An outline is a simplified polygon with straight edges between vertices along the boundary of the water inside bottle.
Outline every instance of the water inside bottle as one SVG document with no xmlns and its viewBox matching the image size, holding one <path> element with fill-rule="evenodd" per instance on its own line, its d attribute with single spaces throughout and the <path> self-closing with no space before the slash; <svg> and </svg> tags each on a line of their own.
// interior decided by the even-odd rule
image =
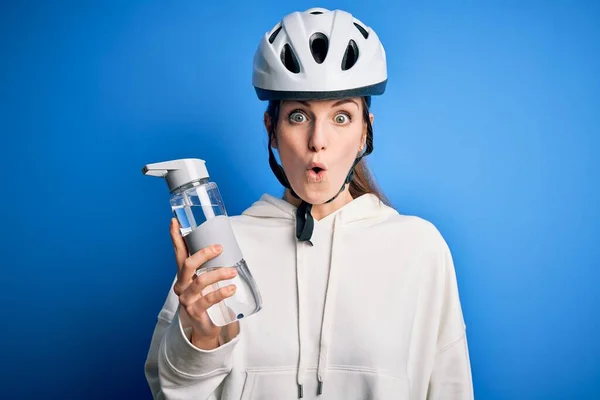
<svg viewBox="0 0 600 400">
<path fill-rule="evenodd" d="M 181 227 L 181 233 L 184 237 L 186 235 L 206 221 L 205 212 L 212 212 L 208 215 L 221 215 L 221 210 L 219 205 L 210 205 L 206 206 L 198 205 L 178 205 L 172 206 L 172 210 L 178 220 Z"/>
<path fill-rule="evenodd" d="M 203 295 L 218 290 L 231 284 L 236 285 L 236 291 L 234 295 L 210 307 L 207 311 L 212 321 L 218 326 L 224 326 L 235 321 L 247 317 L 260 311 L 262 307 L 262 299 L 252 276 L 244 259 L 235 264 L 238 274 L 233 279 L 221 281 L 208 287 L 203 291 Z M 214 270 L 221 267 L 212 267 L 199 270 L 198 275 Z"/>
</svg>

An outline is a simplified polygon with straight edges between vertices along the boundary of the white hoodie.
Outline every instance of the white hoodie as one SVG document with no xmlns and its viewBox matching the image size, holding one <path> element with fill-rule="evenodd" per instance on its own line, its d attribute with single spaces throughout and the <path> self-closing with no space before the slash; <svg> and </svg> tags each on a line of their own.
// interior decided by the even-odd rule
<svg viewBox="0 0 600 400">
<path fill-rule="evenodd" d="M 275 400 L 298 399 L 301 391 L 304 399 L 332 400 L 369 399 L 473 399 L 473 391 L 465 328 L 451 254 L 442 236 L 432 224 L 418 217 L 401 215 L 371 194 L 363 195 L 315 223 L 311 246 L 295 238 L 295 207 L 284 200 L 265 194 L 241 215 L 230 218 L 244 257 L 262 295 L 264 309 L 240 322 L 240 333 L 213 351 L 204 351 L 190 344 L 191 329 L 180 321 L 177 297 L 171 289 L 159 315 L 145 366 L 146 376 L 154 397 L 169 399 L 271 399 Z"/>
</svg>

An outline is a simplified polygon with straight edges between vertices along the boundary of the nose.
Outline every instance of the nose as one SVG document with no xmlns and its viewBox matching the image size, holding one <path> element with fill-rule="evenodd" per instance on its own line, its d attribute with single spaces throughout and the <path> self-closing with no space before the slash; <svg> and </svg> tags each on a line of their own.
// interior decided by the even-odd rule
<svg viewBox="0 0 600 400">
<path fill-rule="evenodd" d="M 326 127 L 324 126 L 324 122 L 317 120 L 312 124 L 312 127 L 308 144 L 310 151 L 318 152 L 326 149 L 328 144 L 327 141 L 327 136 Z"/>
</svg>

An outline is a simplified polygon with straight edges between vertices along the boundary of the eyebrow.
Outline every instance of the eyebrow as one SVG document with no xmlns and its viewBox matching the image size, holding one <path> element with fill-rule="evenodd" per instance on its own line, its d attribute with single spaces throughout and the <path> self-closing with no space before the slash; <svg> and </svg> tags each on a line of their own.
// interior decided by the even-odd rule
<svg viewBox="0 0 600 400">
<path fill-rule="evenodd" d="M 358 108 L 359 106 L 357 102 L 351 99 L 343 99 L 335 103 L 332 107 L 332 108 L 335 107 L 348 103 L 354 103 Z"/>
<path fill-rule="evenodd" d="M 354 103 L 359 109 L 359 106 L 357 102 L 352 99 L 343 99 L 336 102 L 336 103 L 332 105 L 332 108 L 334 108 L 347 103 Z M 311 104 L 307 101 L 299 100 L 293 100 L 296 102 L 304 105 L 309 108 L 311 108 L 310 105 Z"/>
</svg>

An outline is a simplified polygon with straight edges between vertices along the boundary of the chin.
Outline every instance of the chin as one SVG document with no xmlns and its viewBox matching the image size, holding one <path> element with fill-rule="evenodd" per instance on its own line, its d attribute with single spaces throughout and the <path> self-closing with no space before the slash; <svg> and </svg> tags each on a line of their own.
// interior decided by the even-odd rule
<svg viewBox="0 0 600 400">
<path fill-rule="evenodd" d="M 307 202 L 313 204 L 323 204 L 336 195 L 339 188 L 335 190 L 329 185 L 324 185 L 302 184 L 296 192 L 299 196 Z"/>
</svg>

